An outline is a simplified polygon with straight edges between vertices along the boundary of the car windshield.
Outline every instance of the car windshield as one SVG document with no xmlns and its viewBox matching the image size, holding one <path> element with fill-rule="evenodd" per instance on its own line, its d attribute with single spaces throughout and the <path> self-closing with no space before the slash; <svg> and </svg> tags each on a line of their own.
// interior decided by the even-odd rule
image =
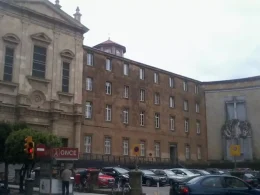
<svg viewBox="0 0 260 195">
<path fill-rule="evenodd" d="M 245 174 L 246 177 L 252 179 L 255 177 L 251 174 Z"/>
<path fill-rule="evenodd" d="M 149 175 L 155 175 L 155 173 L 149 170 L 142 170 L 143 173 Z"/>
<path fill-rule="evenodd" d="M 199 179 L 203 176 L 195 176 L 197 177 L 186 178 L 188 179 L 184 181 L 188 183 L 190 184 L 195 183 L 199 180 L 201 180 Z"/>
<path fill-rule="evenodd" d="M 114 168 L 115 170 L 121 174 L 125 174 L 129 172 L 128 170 L 121 168 Z"/>
<path fill-rule="evenodd" d="M 99 174 L 100 175 L 104 175 L 101 171 Z"/>
<path fill-rule="evenodd" d="M 210 174 L 210 173 L 204 170 L 200 170 L 200 172 L 207 175 Z"/>
<path fill-rule="evenodd" d="M 189 170 L 180 170 L 182 171 L 188 175 L 194 175 L 194 173 Z"/>
<path fill-rule="evenodd" d="M 168 175 L 175 175 L 172 171 L 168 170 L 164 170 L 164 172 Z"/>
</svg>

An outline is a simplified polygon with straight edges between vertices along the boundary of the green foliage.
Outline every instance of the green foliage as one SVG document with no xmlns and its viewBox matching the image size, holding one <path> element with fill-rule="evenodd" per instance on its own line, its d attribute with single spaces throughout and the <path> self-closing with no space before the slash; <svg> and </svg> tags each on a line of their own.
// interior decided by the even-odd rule
<svg viewBox="0 0 260 195">
<path fill-rule="evenodd" d="M 5 152 L 5 156 L 8 162 L 11 163 L 23 163 L 26 157 L 24 150 L 25 138 L 28 136 L 32 136 L 35 143 L 35 146 L 40 143 L 44 144 L 48 147 L 57 147 L 61 146 L 61 142 L 60 138 L 54 135 L 47 132 L 41 132 L 31 129 L 27 128 L 27 129 L 20 130 L 12 132 L 7 139 L 5 143 L 6 147 Z"/>
<path fill-rule="evenodd" d="M 5 160 L 5 142 L 10 134 L 14 131 L 20 130 L 21 129 L 28 128 L 26 124 L 24 123 L 13 123 L 15 124 L 4 122 L 0 122 L 0 153 L 0 162 L 4 162 Z"/>
</svg>

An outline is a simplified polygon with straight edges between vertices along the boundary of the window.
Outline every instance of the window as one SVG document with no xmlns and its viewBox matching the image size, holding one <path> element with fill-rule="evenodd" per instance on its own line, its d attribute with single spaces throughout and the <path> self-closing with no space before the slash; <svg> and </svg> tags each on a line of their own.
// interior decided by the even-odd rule
<svg viewBox="0 0 260 195">
<path fill-rule="evenodd" d="M 123 112 L 123 122 L 124 124 L 128 124 L 129 122 L 129 110 L 128 109 L 124 109 Z"/>
<path fill-rule="evenodd" d="M 141 102 L 145 101 L 145 90 L 144 89 L 140 89 L 140 101 L 143 101 Z"/>
<path fill-rule="evenodd" d="M 111 117 L 112 113 L 112 106 L 110 105 L 106 105 L 106 110 L 105 121 L 111 121 L 112 115 Z"/>
<path fill-rule="evenodd" d="M 128 64 L 124 64 L 124 66 L 123 71 L 124 75 L 128 76 L 129 74 L 129 65 Z"/>
<path fill-rule="evenodd" d="M 186 100 L 184 100 L 184 111 L 188 111 L 188 101 Z"/>
<path fill-rule="evenodd" d="M 195 85 L 195 89 L 194 90 L 195 94 L 198 94 L 199 92 L 199 86 L 197 85 Z"/>
<path fill-rule="evenodd" d="M 155 128 L 160 128 L 160 114 L 159 113 L 155 113 Z"/>
<path fill-rule="evenodd" d="M 111 138 L 107 137 L 106 136 L 104 143 L 104 154 L 108 154 L 107 155 L 111 154 Z"/>
<path fill-rule="evenodd" d="M 220 177 L 208 177 L 202 181 L 201 184 L 203 187 L 212 188 L 223 188 L 224 186 L 222 184 L 222 178 Z M 199 178 L 198 176 L 197 178 Z"/>
<path fill-rule="evenodd" d="M 145 141 L 141 141 L 140 146 L 140 156 L 144 157 L 145 155 Z"/>
<path fill-rule="evenodd" d="M 240 189 L 244 189 L 248 190 L 248 186 L 242 181 L 236 178 L 230 177 L 226 177 L 225 176 L 224 181 L 226 185 L 224 185 L 228 188 L 231 188 L 235 190 L 233 191 Z"/>
<path fill-rule="evenodd" d="M 94 65 L 93 60 L 94 62 L 93 58 L 93 54 L 88 53 L 87 56 L 87 65 L 92 66 Z"/>
<path fill-rule="evenodd" d="M 85 118 L 90 119 L 92 118 L 92 103 L 87 101 L 86 103 L 85 114 Z"/>
<path fill-rule="evenodd" d="M 188 133 L 189 131 L 189 119 L 185 119 L 184 125 L 185 131 L 185 133 Z"/>
<path fill-rule="evenodd" d="M 169 119 L 170 123 L 170 130 L 174 131 L 175 129 L 175 118 L 172 116 L 170 116 L 170 121 Z"/>
<path fill-rule="evenodd" d="M 125 98 L 129 98 L 129 86 L 124 86 L 124 92 L 123 97 Z"/>
<path fill-rule="evenodd" d="M 154 73 L 154 83 L 158 84 L 159 82 L 159 77 L 158 73 Z"/>
<path fill-rule="evenodd" d="M 86 154 L 87 153 L 91 153 L 92 141 L 92 137 L 90 136 L 85 136 L 85 143 L 84 141 L 85 149 Z"/>
<path fill-rule="evenodd" d="M 112 93 L 112 83 L 108 82 L 106 82 L 106 89 L 105 87 L 106 93 L 107 95 L 111 95 Z"/>
<path fill-rule="evenodd" d="M 156 158 L 160 157 L 160 143 L 155 143 L 155 157 L 158 157 Z"/>
<path fill-rule="evenodd" d="M 200 121 L 197 121 L 196 124 L 196 130 L 197 134 L 200 134 L 201 132 Z"/>
<path fill-rule="evenodd" d="M 201 160 L 201 146 L 198 146 L 197 149 L 197 159 L 200 160 Z"/>
<path fill-rule="evenodd" d="M 140 126 L 144 126 L 144 119 L 145 113 L 146 112 L 142 111 L 140 113 Z"/>
<path fill-rule="evenodd" d="M 156 105 L 160 104 L 160 94 L 159 93 L 155 93 L 154 99 L 155 97 L 154 102 Z"/>
<path fill-rule="evenodd" d="M 128 155 L 129 153 L 129 140 L 125 139 L 124 141 L 123 139 L 123 155 Z"/>
<path fill-rule="evenodd" d="M 144 76 L 145 72 L 144 74 L 144 69 L 140 68 L 139 73 L 140 79 L 143 80 L 144 80 Z"/>
<path fill-rule="evenodd" d="M 171 77 L 169 77 L 169 87 L 172 88 L 174 87 L 174 79 Z"/>
<path fill-rule="evenodd" d="M 187 145 L 185 147 L 185 154 L 186 160 L 189 160 L 190 158 L 190 147 L 191 146 Z"/>
<path fill-rule="evenodd" d="M 244 121 L 245 121 L 247 117 L 246 116 L 246 105 L 244 100 L 240 100 L 236 97 L 234 97 L 232 101 L 230 101 L 226 102 L 226 108 L 227 114 L 226 112 L 227 118 L 227 120 L 238 119 Z"/>
<path fill-rule="evenodd" d="M 66 62 L 63 62 L 63 66 L 62 79 L 62 92 L 64 92 L 68 93 L 69 91 L 69 79 L 70 67 L 70 63 Z"/>
<path fill-rule="evenodd" d="M 93 79 L 89 77 L 87 77 L 86 80 L 86 90 L 88 91 L 92 91 L 93 87 L 92 88 L 93 84 Z"/>
<path fill-rule="evenodd" d="M 186 81 L 183 81 L 183 89 L 184 91 L 188 91 L 188 85 Z"/>
<path fill-rule="evenodd" d="M 106 59 L 106 70 L 108 71 L 112 71 L 112 67 L 111 60 L 110 59 Z"/>
<path fill-rule="evenodd" d="M 13 73 L 14 57 L 14 49 L 12 48 L 6 47 L 5 50 L 5 56 L 4 67 L 4 71 L 3 80 L 5 81 L 9 81 L 11 82 L 13 78 Z"/>
<path fill-rule="evenodd" d="M 196 103 L 195 106 L 196 113 L 200 113 L 200 108 L 199 103 Z"/>
<path fill-rule="evenodd" d="M 175 106 L 174 97 L 171 96 L 169 99 L 169 106 L 170 108 L 174 108 Z"/>
<path fill-rule="evenodd" d="M 45 78 L 46 66 L 46 61 L 47 49 L 44 47 L 36 46 L 35 44 L 34 48 L 33 57 L 33 61 L 32 76 L 41 78 Z"/>
</svg>

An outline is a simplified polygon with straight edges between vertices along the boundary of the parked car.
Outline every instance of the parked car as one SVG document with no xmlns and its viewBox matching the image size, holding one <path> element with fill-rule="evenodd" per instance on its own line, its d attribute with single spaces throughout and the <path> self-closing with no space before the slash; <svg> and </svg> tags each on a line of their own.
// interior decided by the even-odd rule
<svg viewBox="0 0 260 195">
<path fill-rule="evenodd" d="M 187 169 L 181 168 L 173 168 L 175 169 L 170 169 L 175 175 L 174 174 L 174 179 L 179 181 L 184 180 L 182 179 L 189 177 L 198 176 L 201 174 L 196 174 L 192 172 Z"/>
<path fill-rule="evenodd" d="M 118 179 L 122 179 L 123 182 L 128 182 L 129 180 L 129 170 L 119 167 L 105 167 L 101 169 L 101 171 L 103 174 L 111 176 L 115 178 L 116 179 L 116 183 Z"/>
<path fill-rule="evenodd" d="M 205 170 L 197 169 L 190 169 L 188 170 L 195 174 L 203 175 L 207 175 L 211 174 L 211 173 Z"/>
<path fill-rule="evenodd" d="M 174 174 L 171 170 L 165 169 L 162 170 L 158 169 L 159 170 L 155 170 L 154 172 L 156 175 L 165 176 L 167 179 L 167 184 L 168 182 L 171 186 L 175 180 L 176 176 L 175 178 L 175 172 Z"/>
<path fill-rule="evenodd" d="M 221 170 L 214 168 L 210 168 L 205 170 L 209 172 L 212 174 L 216 175 L 220 175 L 225 174 L 225 172 Z"/>
<path fill-rule="evenodd" d="M 105 173 L 100 172 L 98 178 L 98 186 L 101 187 L 109 187 L 113 185 L 115 180 L 114 177 L 113 177 L 109 175 L 103 174 Z"/>
<path fill-rule="evenodd" d="M 213 195 L 211 194 L 220 195 L 227 195 L 225 194 L 234 195 L 260 195 L 260 190 L 254 188 L 239 178 L 227 175 L 206 175 L 202 176 L 198 176 L 183 184 L 178 185 L 178 189 L 176 194 L 181 195 Z"/>
<path fill-rule="evenodd" d="M 167 184 L 167 178 L 165 176 L 161 176 L 157 175 L 153 172 L 149 170 L 141 170 L 142 174 L 142 184 L 144 184 L 148 186 L 157 185 L 158 181 L 159 183 L 159 185 L 162 186 Z"/>
</svg>

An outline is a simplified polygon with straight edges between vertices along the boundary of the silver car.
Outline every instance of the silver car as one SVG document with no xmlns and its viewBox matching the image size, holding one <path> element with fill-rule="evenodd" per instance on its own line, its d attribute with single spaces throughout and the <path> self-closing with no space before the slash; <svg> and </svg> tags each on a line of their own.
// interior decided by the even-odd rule
<svg viewBox="0 0 260 195">
<path fill-rule="evenodd" d="M 195 174 L 188 170 L 189 169 L 179 168 L 172 168 L 174 169 L 170 169 L 174 174 L 174 179 L 178 180 L 182 180 L 189 177 L 199 176 L 201 174 Z"/>
</svg>

